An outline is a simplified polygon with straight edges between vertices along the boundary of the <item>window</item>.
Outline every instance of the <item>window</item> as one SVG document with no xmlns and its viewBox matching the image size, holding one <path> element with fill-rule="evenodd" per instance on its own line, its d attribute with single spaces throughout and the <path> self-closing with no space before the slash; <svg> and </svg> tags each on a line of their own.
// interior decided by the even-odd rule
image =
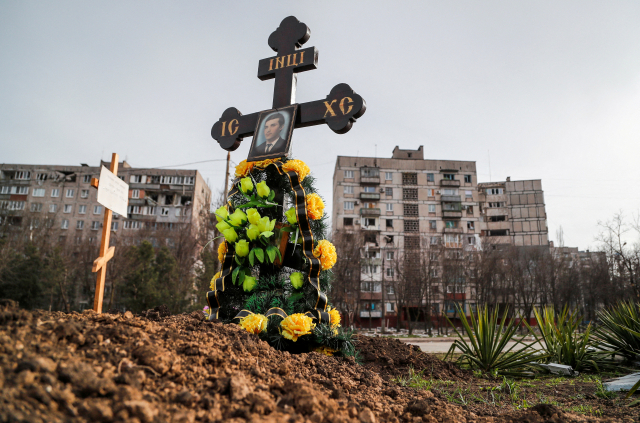
<svg viewBox="0 0 640 423">
<path fill-rule="evenodd" d="M 130 183 L 141 183 L 142 179 L 142 175 L 131 175 L 130 179 Z"/>
<path fill-rule="evenodd" d="M 42 211 L 42 203 L 31 203 L 30 208 L 31 211 L 34 212 L 38 212 Z"/>
<path fill-rule="evenodd" d="M 464 182 L 467 183 L 471 183 L 472 181 L 472 175 L 464 175 Z"/>
<path fill-rule="evenodd" d="M 393 176 L 392 172 L 385 172 L 385 180 L 391 181 L 392 180 L 392 176 Z"/>
<path fill-rule="evenodd" d="M 344 218 L 343 222 L 344 224 L 344 226 L 352 226 L 353 224 L 353 218 Z"/>
<path fill-rule="evenodd" d="M 393 204 L 391 203 L 387 203 L 386 206 L 386 211 L 389 212 L 393 212 Z"/>
<path fill-rule="evenodd" d="M 394 268 L 386 268 L 386 276 L 390 278 L 393 278 L 394 276 Z"/>
<path fill-rule="evenodd" d="M 392 228 L 393 230 L 393 220 L 391 219 L 386 219 L 386 227 L 388 228 Z"/>
<path fill-rule="evenodd" d="M 93 176 L 89 175 L 84 175 L 83 178 L 83 183 L 90 183 L 91 181 L 91 177 Z"/>
<path fill-rule="evenodd" d="M 147 212 L 142 214 L 152 215 L 155 215 L 156 213 L 156 207 L 146 207 L 143 211 L 143 212 L 145 211 Z M 181 209 L 177 209 L 176 212 L 176 216 L 179 216 L 179 210 Z"/>
<path fill-rule="evenodd" d="M 468 244 L 473 245 L 477 244 L 476 243 L 476 238 L 474 237 L 468 237 Z M 470 256 L 471 259 L 473 259 L 473 256 Z"/>
<path fill-rule="evenodd" d="M 361 177 L 364 178 L 379 178 L 379 168 L 374 168 L 364 167 L 360 169 Z"/>
<path fill-rule="evenodd" d="M 140 222 L 138 221 L 126 221 L 124 224 L 124 228 L 127 229 L 139 229 L 140 227 Z"/>
<path fill-rule="evenodd" d="M 6 187 L 6 189 L 4 189 L 2 193 L 7 194 L 15 194 L 24 195 L 28 194 L 28 193 L 29 188 L 27 187 L 19 186 L 21 187 L 12 186 L 14 187 Z"/>
<path fill-rule="evenodd" d="M 447 180 L 451 180 L 451 181 L 455 180 L 455 175 L 453 174 L 443 174 L 442 177 L 442 179 Z"/>
<path fill-rule="evenodd" d="M 486 193 L 489 195 L 499 195 L 503 194 L 503 188 L 488 188 L 490 189 L 486 189 Z"/>
<path fill-rule="evenodd" d="M 102 206 L 98 205 L 96 205 L 95 207 L 94 205 L 93 214 L 96 215 L 100 215 L 102 211 Z"/>
<path fill-rule="evenodd" d="M 386 187 L 385 190 L 385 195 L 391 197 L 393 196 L 393 189 L 390 187 Z"/>
<path fill-rule="evenodd" d="M 458 248 L 462 246 L 460 240 L 460 236 L 458 235 L 446 234 L 444 238 L 445 246 L 446 247 L 454 248 Z"/>
<path fill-rule="evenodd" d="M 364 219 L 363 219 L 365 228 L 366 227 L 374 227 L 376 226 L 376 222 L 375 218 L 366 218 Z"/>
<path fill-rule="evenodd" d="M 435 193 L 436 193 L 435 189 L 429 189 L 425 190 L 427 191 L 427 196 L 430 197 L 435 197 Z"/>
<path fill-rule="evenodd" d="M 392 303 L 386 303 L 386 311 L 389 312 L 394 312 L 394 304 Z"/>
<path fill-rule="evenodd" d="M 442 195 L 449 196 L 454 195 L 458 195 L 458 190 L 454 189 L 444 189 Z"/>
<path fill-rule="evenodd" d="M 417 200 L 418 198 L 418 189 L 416 188 L 403 188 L 403 199 L 406 200 Z"/>
<path fill-rule="evenodd" d="M 419 230 L 419 221 L 417 220 L 404 220 L 404 231 L 407 232 L 418 232 Z"/>
<path fill-rule="evenodd" d="M 25 205 L 25 201 L 0 201 L 0 209 L 13 210 L 24 210 Z"/>
<path fill-rule="evenodd" d="M 370 186 L 365 186 L 364 188 L 363 186 L 364 192 L 369 193 L 375 193 L 376 191 L 376 187 Z"/>
<path fill-rule="evenodd" d="M 55 189 L 52 189 L 51 193 L 51 197 L 59 197 L 60 195 L 60 190 L 57 188 L 53 188 Z"/>
<path fill-rule="evenodd" d="M 179 217 L 180 215 L 181 217 L 181 209 L 179 208 L 178 207 L 175 211 L 175 216 Z M 148 208 L 151 210 L 153 209 L 153 213 L 149 213 L 151 214 L 155 214 L 155 208 Z"/>
<path fill-rule="evenodd" d="M 431 277 L 437 278 L 438 276 L 438 269 L 436 268 L 432 268 L 430 273 Z"/>
<path fill-rule="evenodd" d="M 434 182 L 434 174 L 432 173 L 427 173 L 427 182 Z"/>
<path fill-rule="evenodd" d="M 88 198 L 89 194 L 89 190 L 88 189 L 84 189 L 82 190 L 81 191 L 81 198 Z"/>
<path fill-rule="evenodd" d="M 429 204 L 428 207 L 428 212 L 431 213 L 436 213 L 436 205 L 434 204 Z"/>
<path fill-rule="evenodd" d="M 161 210 L 161 216 L 168 216 L 169 214 L 170 209 L 165 207 L 162 207 Z"/>
<path fill-rule="evenodd" d="M 193 185 L 195 180 L 195 177 L 193 176 L 189 176 L 185 177 L 184 183 L 187 185 Z"/>
<path fill-rule="evenodd" d="M 488 204 L 487 202 L 487 207 L 490 208 L 500 208 L 505 207 L 505 203 L 503 202 L 489 202 Z"/>
<path fill-rule="evenodd" d="M 344 204 L 344 209 L 347 210 L 354 210 L 354 202 L 350 201 L 345 201 Z"/>
<path fill-rule="evenodd" d="M 489 219 L 492 222 L 498 222 L 505 221 L 507 220 L 507 216 L 501 215 L 503 216 L 490 216 Z"/>
<path fill-rule="evenodd" d="M 100 222 L 98 221 L 93 221 L 91 227 L 92 230 L 98 230 L 100 227 Z"/>
<path fill-rule="evenodd" d="M 61 228 L 64 229 L 68 229 L 69 224 L 69 220 L 65 219 L 62 220 Z"/>
<path fill-rule="evenodd" d="M 465 198 L 471 198 L 473 197 L 472 192 L 473 191 L 467 190 L 465 192 Z"/>
<path fill-rule="evenodd" d="M 430 243 L 433 245 L 438 245 L 440 242 L 440 237 L 435 237 L 435 236 L 430 238 Z"/>
<path fill-rule="evenodd" d="M 112 222 L 111 225 L 111 231 L 117 231 L 118 229 L 118 223 L 120 222 Z"/>
<path fill-rule="evenodd" d="M 454 203 L 446 202 L 442 204 L 442 206 L 443 210 L 448 211 L 460 211 L 460 207 L 461 207 L 460 203 Z"/>
<path fill-rule="evenodd" d="M 392 251 L 387 251 L 386 254 L 386 260 L 390 261 L 393 260 L 394 260 L 394 252 Z"/>
<path fill-rule="evenodd" d="M 131 198 L 136 199 L 138 199 L 140 196 L 140 191 L 137 189 L 133 189 L 135 190 L 131 190 Z"/>
<path fill-rule="evenodd" d="M 76 225 L 76 229 L 83 229 L 84 225 L 84 221 L 80 220 L 78 220 Z"/>
<path fill-rule="evenodd" d="M 509 234 L 509 230 L 487 230 L 486 232 L 485 230 L 485 235 L 490 237 L 495 236 L 508 236 Z"/>
<path fill-rule="evenodd" d="M 349 185 L 345 185 L 344 188 L 344 194 L 353 194 L 354 192 L 353 188 L 355 187 Z"/>
<path fill-rule="evenodd" d="M 73 198 L 75 193 L 75 190 L 73 189 L 67 189 L 65 194 L 66 198 Z"/>
<path fill-rule="evenodd" d="M 394 294 L 394 289 L 393 285 L 387 285 L 386 288 L 387 294 Z"/>
<path fill-rule="evenodd" d="M 380 283 L 372 282 L 363 282 L 361 285 L 361 291 L 366 292 L 380 292 L 381 290 L 381 285 Z M 375 305 L 371 304 L 371 308 L 373 309 Z"/>
<path fill-rule="evenodd" d="M 474 230 L 474 222 L 472 221 L 467 221 L 467 229 Z"/>
<path fill-rule="evenodd" d="M 434 230 L 437 229 L 437 224 L 436 220 L 429 220 L 429 225 L 430 229 Z"/>
<path fill-rule="evenodd" d="M 73 208 L 73 205 L 70 204 L 66 204 L 65 203 L 63 212 L 66 213 L 71 213 Z"/>
<path fill-rule="evenodd" d="M 14 178 L 16 180 L 29 180 L 30 178 L 30 172 L 28 171 L 20 171 L 15 173 Z"/>
<path fill-rule="evenodd" d="M 57 204 L 50 204 L 49 207 L 49 212 L 53 213 L 57 212 Z"/>
<path fill-rule="evenodd" d="M 44 197 L 45 193 L 45 189 L 43 188 L 35 188 L 32 193 L 32 196 L 35 197 Z"/>
<path fill-rule="evenodd" d="M 405 239 L 405 248 L 408 249 L 419 249 L 420 247 L 420 237 L 416 236 L 405 236 L 404 241 Z"/>
<path fill-rule="evenodd" d="M 11 188 L 13 187 L 6 186 L 2 186 L 1 188 L 0 186 L 0 194 L 9 194 L 11 192 Z"/>
<path fill-rule="evenodd" d="M 47 174 L 41 173 L 36 175 L 36 180 L 41 181 L 45 181 L 47 178 Z"/>
<path fill-rule="evenodd" d="M 417 185 L 417 174 L 415 173 L 402 173 L 402 179 L 403 185 Z"/>
<path fill-rule="evenodd" d="M 129 206 L 128 211 L 129 214 L 142 214 L 141 207 L 139 206 Z"/>
<path fill-rule="evenodd" d="M 448 220 L 450 221 L 445 221 L 445 228 L 456 228 L 456 221 L 452 221 Z"/>
<path fill-rule="evenodd" d="M 409 203 L 405 203 L 404 205 L 403 203 L 404 216 L 417 216 L 419 215 L 418 210 L 418 204 Z"/>
<path fill-rule="evenodd" d="M 347 179 L 353 179 L 354 177 L 354 171 L 352 170 L 345 170 L 344 173 L 344 178 Z"/>
<path fill-rule="evenodd" d="M 80 205 L 78 211 L 79 214 L 86 214 L 86 212 L 87 206 L 85 205 Z"/>
</svg>

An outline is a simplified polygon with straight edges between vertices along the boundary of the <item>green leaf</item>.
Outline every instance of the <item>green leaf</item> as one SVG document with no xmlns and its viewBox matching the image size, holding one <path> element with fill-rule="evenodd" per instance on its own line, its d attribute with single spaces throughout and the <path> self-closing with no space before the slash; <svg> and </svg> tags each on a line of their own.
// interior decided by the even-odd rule
<svg viewBox="0 0 640 423">
<path fill-rule="evenodd" d="M 254 261 L 255 249 L 252 249 L 249 254 L 249 262 L 251 266 L 254 266 Z"/>
<path fill-rule="evenodd" d="M 239 209 L 245 208 L 252 207 L 260 204 L 254 201 L 249 201 L 248 203 L 235 207 Z"/>
<path fill-rule="evenodd" d="M 238 273 L 240 269 L 240 267 L 237 267 L 233 270 L 232 275 L 232 281 L 235 286 L 236 282 L 236 281 Z"/>
<path fill-rule="evenodd" d="M 273 190 L 272 189 L 268 197 L 268 201 L 273 201 L 273 200 L 275 196 L 275 191 Z"/>
<path fill-rule="evenodd" d="M 281 228 L 281 231 L 284 232 L 295 232 L 297 228 L 297 226 L 287 226 L 289 227 L 285 227 Z"/>
<path fill-rule="evenodd" d="M 243 263 L 240 260 L 238 255 L 234 255 L 234 258 L 237 264 L 241 266 L 242 266 Z"/>
<path fill-rule="evenodd" d="M 269 246 L 266 251 L 266 252 L 271 263 L 272 263 L 275 261 L 276 253 L 278 250 L 275 246 Z"/>
<path fill-rule="evenodd" d="M 255 252 L 255 255 L 258 260 L 262 263 L 264 263 L 264 251 L 260 248 L 254 248 L 251 253 Z"/>
<path fill-rule="evenodd" d="M 241 285 L 243 284 L 245 277 L 245 269 L 246 268 L 242 267 L 239 272 L 239 283 L 237 284 Z"/>
<path fill-rule="evenodd" d="M 266 232 L 262 232 L 261 235 L 262 236 L 265 238 L 267 238 L 271 237 L 274 233 L 271 231 L 264 231 Z"/>
</svg>

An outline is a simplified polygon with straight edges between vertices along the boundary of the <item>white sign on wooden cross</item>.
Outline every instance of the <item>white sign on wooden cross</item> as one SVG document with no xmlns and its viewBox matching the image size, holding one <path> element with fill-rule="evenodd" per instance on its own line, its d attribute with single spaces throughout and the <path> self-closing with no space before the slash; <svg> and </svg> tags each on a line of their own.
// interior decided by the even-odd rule
<svg viewBox="0 0 640 423">
<path fill-rule="evenodd" d="M 105 207 L 120 215 L 127 216 L 128 196 L 128 185 L 105 167 L 102 165 L 99 181 L 97 196 L 97 201 Z"/>
</svg>

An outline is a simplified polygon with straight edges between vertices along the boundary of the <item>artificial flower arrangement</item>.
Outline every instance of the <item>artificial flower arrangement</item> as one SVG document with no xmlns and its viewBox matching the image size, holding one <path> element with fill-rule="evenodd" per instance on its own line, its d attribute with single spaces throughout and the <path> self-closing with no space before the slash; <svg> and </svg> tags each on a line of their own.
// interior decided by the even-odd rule
<svg viewBox="0 0 640 423">
<path fill-rule="evenodd" d="M 326 294 L 329 290 L 332 276 L 331 270 L 337 259 L 335 247 L 325 238 L 326 228 L 323 200 L 315 191 L 308 166 L 302 161 L 283 158 L 254 162 L 242 161 L 236 168 L 234 186 L 229 194 L 228 204 L 216 210 L 217 228 L 224 238 L 218 249 L 218 257 L 222 269 L 212 279 L 209 299 L 214 297 L 219 304 L 218 312 L 212 303 L 204 312 L 208 318 L 239 324 L 248 332 L 258 336 L 276 348 L 296 353 L 314 351 L 328 355 L 351 355 L 355 353 L 350 331 L 345 331 L 340 325 L 341 317 L 339 311 L 329 305 Z"/>
</svg>

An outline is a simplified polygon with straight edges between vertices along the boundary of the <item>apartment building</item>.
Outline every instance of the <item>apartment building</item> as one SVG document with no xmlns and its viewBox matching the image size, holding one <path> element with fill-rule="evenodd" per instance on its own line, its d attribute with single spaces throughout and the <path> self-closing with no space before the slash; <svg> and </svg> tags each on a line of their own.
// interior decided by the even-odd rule
<svg viewBox="0 0 640 423">
<path fill-rule="evenodd" d="M 430 275 L 439 279 L 428 296 L 434 311 L 453 312 L 455 301 L 472 299 L 470 284 L 465 283 L 464 275 L 447 274 L 446 265 L 436 257 L 460 259 L 478 250 L 483 242 L 494 247 L 501 244 L 522 245 L 547 245 L 546 213 L 540 181 L 507 181 L 499 183 L 478 183 L 475 161 L 429 160 L 424 158 L 424 149 L 421 145 L 417 150 L 394 149 L 391 158 L 354 157 L 338 156 L 334 173 L 332 226 L 334 231 L 360 231 L 364 233 L 362 250 L 363 264 L 361 271 L 361 322 L 368 321 L 379 327 L 383 314 L 387 320 L 386 324 L 394 325 L 397 314 L 397 293 L 393 291 L 394 282 L 398 277 L 398 259 L 417 263 L 426 251 L 432 251 L 434 258 L 428 269 Z M 426 299 L 414 298 L 416 308 Z"/>
<path fill-rule="evenodd" d="M 91 177 L 99 177 L 101 166 L 110 167 L 110 162 L 101 162 L 99 166 L 69 166 L 4 164 L 0 165 L 0 225 L 27 225 L 34 228 L 44 225 L 58 229 L 59 241 L 81 243 L 85 241 L 96 242 L 100 240 L 105 210 L 97 201 L 97 190 L 90 186 Z M 137 230 L 148 230 L 152 233 L 159 230 L 176 231 L 184 224 L 198 225 L 198 211 L 210 208 L 211 190 L 197 170 L 177 170 L 133 168 L 125 161 L 119 164 L 118 176 L 129 185 L 129 204 L 127 217 L 114 214 L 111 229 L 114 234 L 123 237 L 134 235 Z M 162 238 L 171 247 L 171 236 Z M 158 241 L 152 236 L 149 240 L 157 245 Z"/>
</svg>

